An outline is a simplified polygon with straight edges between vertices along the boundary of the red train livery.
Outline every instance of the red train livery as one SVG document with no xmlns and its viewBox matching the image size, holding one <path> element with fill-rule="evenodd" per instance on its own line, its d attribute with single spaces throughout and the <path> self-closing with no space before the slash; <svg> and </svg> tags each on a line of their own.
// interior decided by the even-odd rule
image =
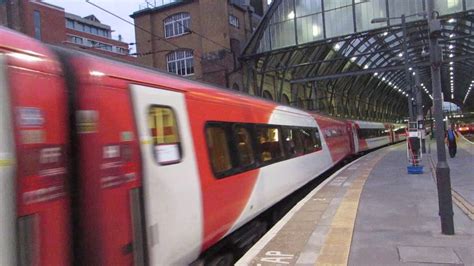
<svg viewBox="0 0 474 266">
<path fill-rule="evenodd" d="M 350 155 L 402 140 L 404 136 L 398 130 L 403 126 L 371 122 L 340 120 L 217 88 L 151 70 L 45 45 L 0 27 L 0 218 L 0 265 L 66 265 L 71 263 L 90 265 L 151 265 L 190 264 L 228 235 L 226 245 L 246 245 L 245 235 L 249 222 L 291 193 Z"/>
</svg>

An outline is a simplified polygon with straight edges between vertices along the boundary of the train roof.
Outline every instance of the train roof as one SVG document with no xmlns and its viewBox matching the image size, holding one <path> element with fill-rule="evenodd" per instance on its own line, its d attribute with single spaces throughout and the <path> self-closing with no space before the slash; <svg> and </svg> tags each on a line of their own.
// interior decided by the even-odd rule
<svg viewBox="0 0 474 266">
<path fill-rule="evenodd" d="M 281 106 L 280 111 L 289 112 L 299 115 L 312 115 L 306 111 L 289 106 L 282 105 L 278 103 L 258 97 L 209 84 L 192 80 L 168 73 L 146 67 L 108 59 L 74 50 L 66 49 L 62 47 L 54 47 L 55 50 L 68 55 L 71 59 L 73 64 L 77 64 L 77 68 L 80 72 L 78 74 L 87 79 L 108 78 L 125 80 L 142 85 L 153 87 L 162 87 L 169 90 L 179 91 L 185 93 L 190 97 L 195 97 L 204 100 L 217 102 L 230 105 L 235 104 L 246 104 L 250 105 L 254 108 L 274 109 Z"/>
<path fill-rule="evenodd" d="M 0 26 L 0 52 L 5 52 L 16 64 L 36 70 L 50 73 L 59 74 L 62 72 L 56 57 L 44 44 L 37 40 L 7 28 Z"/>
</svg>

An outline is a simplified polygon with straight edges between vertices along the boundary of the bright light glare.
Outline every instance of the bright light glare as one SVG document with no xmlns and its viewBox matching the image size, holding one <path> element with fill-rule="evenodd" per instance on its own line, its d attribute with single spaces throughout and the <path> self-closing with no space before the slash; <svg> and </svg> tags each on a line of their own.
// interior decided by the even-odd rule
<svg viewBox="0 0 474 266">
<path fill-rule="evenodd" d="M 295 14 L 294 11 L 291 11 L 288 15 L 288 19 L 294 19 L 295 18 Z"/>
<path fill-rule="evenodd" d="M 314 24 L 313 27 L 313 37 L 317 37 L 321 35 L 321 29 L 318 25 Z"/>
<path fill-rule="evenodd" d="M 26 61 L 31 62 L 38 62 L 43 61 L 43 59 L 39 57 L 29 55 L 21 53 L 9 53 L 8 55 L 15 58 Z"/>
<path fill-rule="evenodd" d="M 92 76 L 94 76 L 101 77 L 106 75 L 102 72 L 96 71 L 91 71 L 88 73 Z"/>
</svg>

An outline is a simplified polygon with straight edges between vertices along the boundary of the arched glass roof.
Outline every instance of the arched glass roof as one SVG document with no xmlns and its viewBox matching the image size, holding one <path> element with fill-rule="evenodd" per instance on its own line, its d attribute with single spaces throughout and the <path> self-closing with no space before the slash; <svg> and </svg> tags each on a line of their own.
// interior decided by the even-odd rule
<svg viewBox="0 0 474 266">
<path fill-rule="evenodd" d="M 317 82 L 333 89 L 335 97 L 339 97 L 343 108 L 339 111 L 357 115 L 374 110 L 381 113 L 375 118 L 382 118 L 392 112 L 406 113 L 408 93 L 414 86 L 418 86 L 422 92 L 425 110 L 431 106 L 432 93 L 430 72 L 428 27 L 425 12 L 426 6 L 425 0 L 396 1 L 389 0 L 274 0 L 264 18 L 245 48 L 241 58 L 249 66 L 256 76 L 274 75 L 293 85 L 307 85 Z M 470 92 L 474 84 L 474 0 L 435 0 L 435 8 L 438 12 L 442 28 L 440 43 L 443 56 L 443 63 L 441 67 L 442 87 L 445 101 L 454 102 L 467 111 L 474 110 L 474 92 Z M 374 18 L 391 18 L 379 23 L 371 23 Z M 400 17 L 406 14 L 406 22 L 403 26 Z M 403 45 L 406 45 L 407 57 Z M 409 68 L 409 75 L 405 72 Z"/>
</svg>

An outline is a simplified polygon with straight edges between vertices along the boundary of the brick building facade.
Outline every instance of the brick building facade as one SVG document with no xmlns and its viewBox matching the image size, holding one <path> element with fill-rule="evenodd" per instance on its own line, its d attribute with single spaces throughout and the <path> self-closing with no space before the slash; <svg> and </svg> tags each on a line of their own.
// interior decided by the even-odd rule
<svg viewBox="0 0 474 266">
<path fill-rule="evenodd" d="M 111 34 L 111 27 L 101 23 L 95 16 L 91 15 L 83 18 L 79 16 L 65 12 L 63 8 L 38 0 L 0 0 L 0 25 L 6 26 L 49 44 L 61 45 L 85 51 L 104 55 L 129 61 L 135 61 L 136 58 L 129 55 L 129 49 L 128 44 L 119 40 L 112 39 Z"/>
<path fill-rule="evenodd" d="M 238 1 L 234 0 L 223 1 L 207 0 L 176 0 L 164 5 L 156 6 L 148 6 L 132 14 L 136 26 L 135 30 L 137 47 L 138 61 L 146 65 L 194 79 L 212 83 L 237 90 L 246 91 L 243 85 L 243 73 L 238 58 L 246 42 L 259 22 L 266 6 L 267 0 L 248 1 L 242 0 Z"/>
</svg>

